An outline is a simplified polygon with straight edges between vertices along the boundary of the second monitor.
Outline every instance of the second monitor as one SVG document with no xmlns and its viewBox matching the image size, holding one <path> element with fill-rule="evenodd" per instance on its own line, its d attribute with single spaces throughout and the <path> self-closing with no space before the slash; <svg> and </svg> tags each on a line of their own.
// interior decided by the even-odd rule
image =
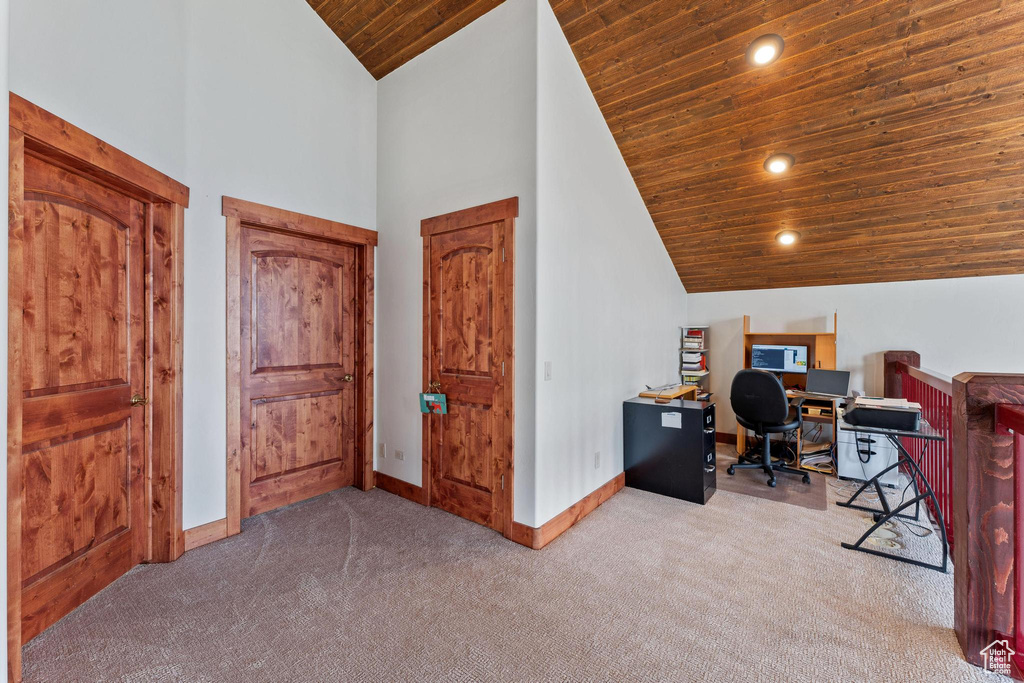
<svg viewBox="0 0 1024 683">
<path fill-rule="evenodd" d="M 808 367 L 808 346 L 764 345 L 754 344 L 752 348 L 751 367 L 755 369 L 767 370 L 772 372 L 806 374 Z"/>
</svg>

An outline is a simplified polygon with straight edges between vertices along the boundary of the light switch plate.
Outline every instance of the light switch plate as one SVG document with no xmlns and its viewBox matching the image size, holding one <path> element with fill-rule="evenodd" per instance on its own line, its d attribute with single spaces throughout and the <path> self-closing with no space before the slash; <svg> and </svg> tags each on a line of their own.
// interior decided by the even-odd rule
<svg viewBox="0 0 1024 683">
<path fill-rule="evenodd" d="M 544 361 L 544 380 L 548 381 L 552 379 L 552 361 Z"/>
<path fill-rule="evenodd" d="M 394 458 L 397 460 L 404 461 L 404 452 L 400 450 L 396 450 L 395 452 L 394 450 Z"/>
</svg>

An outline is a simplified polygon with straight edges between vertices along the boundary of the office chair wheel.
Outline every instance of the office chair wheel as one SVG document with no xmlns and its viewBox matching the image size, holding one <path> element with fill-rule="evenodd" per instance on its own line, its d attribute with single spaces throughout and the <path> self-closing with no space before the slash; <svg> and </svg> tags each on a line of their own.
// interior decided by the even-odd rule
<svg viewBox="0 0 1024 683">
<path fill-rule="evenodd" d="M 734 466 L 730 466 L 727 471 L 727 472 L 729 475 L 733 475 L 735 474 L 735 470 Z"/>
<path fill-rule="evenodd" d="M 804 473 L 803 478 L 803 483 L 808 485 L 811 483 L 811 479 L 809 475 Z"/>
<path fill-rule="evenodd" d="M 777 482 L 775 478 L 767 480 L 767 484 L 768 486 L 774 488 L 777 486 Z"/>
</svg>

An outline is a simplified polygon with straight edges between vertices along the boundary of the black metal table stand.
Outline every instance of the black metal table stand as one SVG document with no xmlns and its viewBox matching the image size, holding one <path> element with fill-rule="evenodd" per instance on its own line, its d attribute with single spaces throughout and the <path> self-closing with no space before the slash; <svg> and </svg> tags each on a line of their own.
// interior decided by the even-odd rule
<svg viewBox="0 0 1024 683">
<path fill-rule="evenodd" d="M 920 468 L 900 441 L 900 437 L 894 434 L 884 434 L 897 449 L 900 454 L 896 462 L 878 473 L 870 480 L 866 481 L 850 499 L 844 502 L 837 502 L 837 506 L 873 513 L 875 522 L 854 544 L 842 543 L 843 548 L 855 550 L 946 573 L 948 568 L 949 547 L 944 521 L 938 499 Z M 942 541 L 942 564 L 933 564 L 862 546 L 868 538 L 887 522 L 896 518 L 920 521 L 920 503 L 928 498 L 932 500 Z M 911 470 L 910 475 L 915 494 L 913 498 L 893 508 L 888 503 L 880 482 L 880 477 L 904 463 Z M 854 504 L 855 500 L 872 485 L 877 492 L 883 510 Z M 913 516 L 903 513 L 912 506 L 915 508 Z M 922 450 L 921 457 L 925 454 L 930 444 L 926 441 Z M 903 433 L 902 436 L 914 438 L 914 433 Z M 924 491 L 918 486 L 918 476 Z"/>
</svg>

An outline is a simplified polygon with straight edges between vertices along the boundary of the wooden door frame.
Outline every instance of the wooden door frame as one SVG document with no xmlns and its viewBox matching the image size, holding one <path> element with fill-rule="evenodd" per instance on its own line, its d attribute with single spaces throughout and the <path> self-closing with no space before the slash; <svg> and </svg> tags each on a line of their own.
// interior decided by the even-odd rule
<svg viewBox="0 0 1024 683">
<path fill-rule="evenodd" d="M 241 464 L 248 451 L 248 442 L 242 437 L 241 414 L 241 379 L 243 371 L 241 349 L 241 278 L 240 267 L 242 226 L 247 224 L 271 231 L 301 237 L 327 238 L 354 247 L 358 264 L 357 281 L 362 283 L 362 292 L 358 302 L 357 323 L 356 411 L 357 415 L 355 485 L 364 491 L 374 487 L 373 456 L 373 379 L 374 273 L 374 252 L 378 239 L 376 231 L 272 207 L 226 196 L 222 196 L 222 215 L 226 218 L 227 258 L 227 505 L 226 532 L 228 536 L 239 533 L 241 520 Z"/>
<path fill-rule="evenodd" d="M 24 161 L 26 152 L 50 163 L 73 171 L 140 201 L 146 208 L 145 261 L 145 306 L 147 315 L 146 394 L 150 400 L 146 416 L 147 447 L 144 497 L 149 511 L 145 562 L 170 562 L 183 553 L 181 472 L 182 462 L 182 423 L 183 247 L 184 210 L 189 204 L 189 188 L 11 92 L 9 134 L 8 408 L 7 464 L 8 680 L 21 680 L 21 543 L 22 353 L 21 346 L 23 309 Z"/>
<path fill-rule="evenodd" d="M 502 496 L 503 522 L 501 532 L 506 538 L 513 539 L 515 388 L 514 268 L 515 220 L 518 216 L 519 197 L 512 197 L 486 204 L 421 220 L 421 236 L 423 240 L 423 392 L 429 392 L 431 328 L 430 320 L 431 262 L 430 237 L 444 233 L 501 221 L 505 222 L 504 247 L 510 256 L 510 266 L 503 269 L 505 281 L 500 284 L 506 296 L 503 326 L 505 348 L 501 350 L 506 367 L 508 382 L 505 386 L 504 425 L 505 447 L 500 450 L 502 459 L 501 470 L 505 475 L 507 483 Z M 430 415 L 422 415 L 422 468 L 421 481 L 422 495 L 427 506 L 431 506 L 431 462 Z"/>
</svg>

